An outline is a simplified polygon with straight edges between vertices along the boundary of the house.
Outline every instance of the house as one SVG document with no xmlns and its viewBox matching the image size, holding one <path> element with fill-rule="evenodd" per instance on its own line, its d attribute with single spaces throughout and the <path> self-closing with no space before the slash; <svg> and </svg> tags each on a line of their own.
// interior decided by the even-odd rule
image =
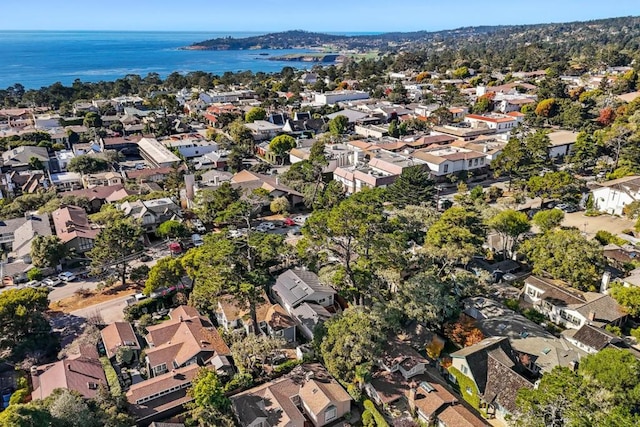
<svg viewBox="0 0 640 427">
<path fill-rule="evenodd" d="M 178 414 L 183 411 L 184 405 L 193 399 L 187 392 L 198 372 L 203 368 L 195 363 L 150 378 L 132 385 L 126 393 L 126 397 L 129 404 L 130 411 L 135 417 L 140 426 L 150 421 L 162 419 Z"/>
<path fill-rule="evenodd" d="M 553 322 L 570 329 L 578 329 L 586 324 L 602 327 L 607 325 L 620 326 L 625 323 L 627 315 L 619 304 L 610 296 L 598 293 L 590 292 L 583 293 L 567 286 L 563 283 L 536 276 L 529 276 L 525 281 L 522 297 L 525 302 L 532 304 L 535 309 L 542 313 Z"/>
<path fill-rule="evenodd" d="M 324 151 L 328 164 L 323 169 L 323 173 L 331 173 L 338 167 L 346 167 L 353 164 L 353 152 L 347 144 L 325 144 Z M 294 164 L 309 159 L 310 154 L 313 141 L 308 144 L 301 144 L 297 147 L 292 149 L 289 154 L 289 160 L 291 164 Z"/>
<path fill-rule="evenodd" d="M 228 167 L 228 162 L 230 151 L 228 150 L 219 150 L 219 151 L 208 153 L 200 157 L 193 159 L 194 167 L 197 170 L 207 170 L 211 169 L 223 171 L 226 171 Z"/>
<path fill-rule="evenodd" d="M 250 130 L 255 141 L 270 140 L 282 132 L 283 125 L 277 125 L 265 120 L 257 120 L 252 123 L 247 123 L 243 125 Z"/>
<path fill-rule="evenodd" d="M 308 339 L 312 339 L 315 327 L 329 318 L 336 312 L 335 298 L 337 293 L 334 289 L 321 283 L 316 273 L 304 270 L 288 270 L 279 275 L 271 290 L 274 300 L 279 303 L 296 322 L 302 334 Z"/>
<path fill-rule="evenodd" d="M 34 193 L 42 190 L 46 190 L 49 186 L 49 180 L 47 175 L 44 171 L 38 170 L 27 170 L 23 171 L 10 171 L 0 176 L 0 183 L 4 195 L 12 197 L 21 195 L 27 193 Z"/>
<path fill-rule="evenodd" d="M 107 186 L 98 186 L 91 188 L 71 191 L 66 194 L 69 195 L 85 198 L 89 200 L 89 206 L 87 209 L 88 213 L 98 212 L 104 203 L 114 203 L 134 193 L 124 188 L 122 184 Z"/>
<path fill-rule="evenodd" d="M 119 209 L 124 212 L 125 216 L 131 217 L 140 221 L 146 233 L 154 233 L 159 225 L 166 221 L 182 217 L 181 209 L 169 198 L 162 198 L 144 201 L 140 200 L 134 201 L 128 201 L 118 205 Z"/>
<path fill-rule="evenodd" d="M 16 171 L 33 169 L 32 168 L 29 163 L 32 158 L 39 160 L 42 164 L 46 171 L 51 169 L 50 159 L 47 148 L 35 146 L 18 146 L 2 153 L 2 158 L 3 162 L 2 169 L 3 171 L 12 170 Z"/>
<path fill-rule="evenodd" d="M 106 377 L 96 349 L 89 346 L 81 348 L 80 354 L 55 362 L 35 367 L 31 373 L 31 378 L 33 387 L 33 391 L 31 395 L 33 399 L 46 399 L 55 389 L 64 388 L 76 392 L 86 398 L 95 398 L 98 392 L 100 386 L 107 386 Z"/>
<path fill-rule="evenodd" d="M 446 407 L 436 418 L 436 427 L 485 427 L 489 424 L 473 413 L 464 406 L 460 405 L 453 405 Z"/>
<path fill-rule="evenodd" d="M 486 128 L 495 130 L 498 133 L 511 132 L 519 124 L 520 120 L 517 118 L 503 114 L 492 113 L 483 115 L 473 114 L 469 114 L 465 116 L 464 121 L 465 122 L 470 124 L 472 128 Z"/>
<path fill-rule="evenodd" d="M 533 389 L 533 382 L 526 376 L 526 370 L 519 361 L 512 349 L 508 339 L 504 337 L 490 337 L 476 344 L 451 353 L 452 364 L 449 370 L 449 379 L 461 385 L 461 395 L 469 402 L 479 399 L 480 403 L 480 409 L 484 409 L 490 417 L 494 415 L 503 419 L 517 409 L 515 402 L 518 391 L 524 388 Z"/>
<path fill-rule="evenodd" d="M 558 131 L 555 131 L 547 134 L 550 142 L 549 149 L 549 158 L 565 157 L 571 154 L 571 150 L 577 139 L 579 133 L 565 130 Z"/>
<path fill-rule="evenodd" d="M 351 412 L 351 398 L 338 382 L 329 375 L 325 368 L 318 364 L 305 364 L 297 367 L 289 374 L 272 381 L 237 394 L 231 397 L 232 408 L 240 425 L 250 427 L 280 426 L 295 427 L 305 427 L 310 426 L 319 427 L 328 425 Z"/>
<path fill-rule="evenodd" d="M 213 366 L 219 374 L 229 375 L 232 369 L 229 359 L 231 352 L 209 319 L 201 314 L 194 308 L 187 306 L 180 306 L 169 313 L 170 319 L 160 324 L 147 327 L 148 334 L 145 338 L 150 347 L 146 352 L 145 360 L 150 377 L 157 377 L 173 370 L 190 366 Z"/>
<path fill-rule="evenodd" d="M 53 169 L 60 171 L 66 171 L 69 163 L 72 159 L 76 156 L 73 151 L 69 150 L 60 150 L 54 152 L 56 167 Z"/>
<path fill-rule="evenodd" d="M 341 90 L 343 91 L 338 91 L 319 93 L 314 93 L 314 103 L 320 105 L 333 105 L 340 102 L 344 102 L 369 99 L 369 95 L 366 91 L 350 90 Z"/>
<path fill-rule="evenodd" d="M 156 168 L 170 167 L 174 165 L 179 164 L 182 160 L 160 142 L 154 138 L 148 138 L 144 137 L 138 141 L 139 152 L 142 157 Z"/>
<path fill-rule="evenodd" d="M 83 187 L 89 189 L 94 187 L 103 186 L 114 186 L 123 184 L 123 179 L 121 174 L 114 172 L 101 172 L 103 173 L 86 174 L 82 176 Z"/>
<path fill-rule="evenodd" d="M 51 184 L 55 187 L 58 192 L 65 192 L 77 190 L 83 188 L 82 181 L 82 174 L 75 172 L 62 172 L 58 173 L 50 173 L 50 180 Z"/>
<path fill-rule="evenodd" d="M 463 172 L 478 174 L 484 173 L 487 169 L 490 163 L 487 158 L 487 153 L 482 151 L 478 152 L 466 147 L 462 147 L 451 144 L 442 146 L 417 150 L 411 153 L 412 158 L 416 159 L 421 162 L 427 165 L 433 177 L 437 179 L 445 176 L 451 174 Z"/>
<path fill-rule="evenodd" d="M 136 361 L 138 359 L 141 347 L 137 337 L 130 323 L 128 322 L 114 322 L 100 331 L 101 338 L 104 345 L 105 351 L 108 358 L 111 359 L 115 358 L 117 351 L 120 347 L 127 347 L 134 351 Z"/>
<path fill-rule="evenodd" d="M 12 282 L 26 281 L 27 277 L 26 274 L 33 266 L 31 256 L 31 242 L 37 235 L 44 236 L 48 236 L 52 234 L 49 218 L 48 214 L 39 214 L 27 213 L 25 217 L 0 221 L 0 249 L 7 254 L 7 262 L 2 264 L 0 274 L 4 277 L 0 277 L 3 281 Z"/>
<path fill-rule="evenodd" d="M 122 136 L 120 137 L 114 137 L 100 138 L 98 141 L 101 151 L 110 150 L 115 150 L 120 152 L 125 155 L 139 155 L 138 143 L 142 138 L 142 136 Z"/>
<path fill-rule="evenodd" d="M 171 150 L 179 152 L 181 156 L 187 159 L 191 159 L 211 153 L 218 152 L 219 148 L 218 144 L 212 141 L 207 141 L 195 135 L 189 134 L 184 135 L 176 135 L 169 137 L 169 139 L 161 141 Z"/>
<path fill-rule="evenodd" d="M 315 84 L 318 80 L 318 76 L 316 73 L 310 72 L 306 72 L 302 74 L 298 80 L 301 83 L 307 85 L 311 85 Z"/>
<path fill-rule="evenodd" d="M 507 337 L 513 340 L 531 337 L 537 337 L 549 339 L 554 337 L 542 327 L 496 301 L 485 297 L 474 297 L 463 300 L 464 308 L 463 314 L 474 320 L 476 325 L 486 337 Z"/>
<path fill-rule="evenodd" d="M 145 182 L 161 182 L 165 180 L 167 176 L 175 170 L 174 168 L 169 166 L 170 167 L 164 167 L 156 168 L 158 167 L 132 170 L 125 171 L 125 175 L 127 180 L 135 181 L 140 183 Z"/>
<path fill-rule="evenodd" d="M 256 304 L 256 318 L 261 333 L 274 337 L 280 337 L 284 339 L 288 342 L 294 342 L 296 339 L 296 324 L 286 311 L 278 304 L 272 304 L 268 299 L 267 295 L 264 294 L 261 301 Z M 218 298 L 218 306 L 215 311 L 217 323 L 221 326 L 228 332 L 236 330 L 243 330 L 247 334 L 255 333 L 253 322 L 250 312 L 247 307 L 240 304 L 234 296 L 228 295 Z"/>
<path fill-rule="evenodd" d="M 607 331 L 604 329 L 587 324 L 586 324 L 576 330 L 574 329 L 568 329 L 562 332 L 562 335 L 571 343 L 589 354 L 594 354 L 609 346 L 623 343 L 622 339 L 616 335 Z"/>
<path fill-rule="evenodd" d="M 52 217 L 56 233 L 67 249 L 71 250 L 77 254 L 83 254 L 91 250 L 101 229 L 90 224 L 85 209 L 75 206 L 66 206 L 58 209 L 52 213 Z"/>
<path fill-rule="evenodd" d="M 303 202 L 303 195 L 291 188 L 281 183 L 278 176 L 271 176 L 249 171 L 250 170 L 244 170 L 235 174 L 231 179 L 231 183 L 238 187 L 251 191 L 258 188 L 266 190 L 271 198 L 282 197 L 287 198 L 291 206 L 297 206 Z"/>
<path fill-rule="evenodd" d="M 603 212 L 614 215 L 622 215 L 625 206 L 635 201 L 640 200 L 640 176 L 635 175 L 621 178 L 597 184 L 597 187 L 592 190 L 594 203 L 597 209 Z"/>
</svg>

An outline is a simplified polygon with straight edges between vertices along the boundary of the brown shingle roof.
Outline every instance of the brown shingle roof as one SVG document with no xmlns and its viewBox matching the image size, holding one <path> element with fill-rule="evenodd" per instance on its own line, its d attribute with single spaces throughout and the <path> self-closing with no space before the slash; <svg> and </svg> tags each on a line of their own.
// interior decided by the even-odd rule
<svg viewBox="0 0 640 427">
<path fill-rule="evenodd" d="M 95 239 L 101 230 L 92 227 L 89 223 L 85 209 L 75 206 L 68 206 L 60 208 L 53 212 L 52 216 L 57 236 L 65 243 L 77 238 Z"/>
<path fill-rule="evenodd" d="M 105 348 L 106 353 L 109 358 L 114 357 L 119 346 L 127 346 L 133 349 L 138 350 L 142 349 L 130 323 L 126 322 L 114 322 L 101 330 L 101 335 Z"/>
<path fill-rule="evenodd" d="M 57 388 L 64 388 L 78 392 L 83 396 L 87 398 L 92 398 L 96 396 L 98 384 L 107 385 L 105 374 L 100 361 L 96 358 L 85 357 L 87 355 L 79 355 L 75 357 L 62 360 L 51 364 L 39 366 L 37 369 L 39 374 L 32 376 L 34 390 L 31 396 L 35 399 L 43 399 L 47 397 Z"/>
<path fill-rule="evenodd" d="M 573 339 L 587 346 L 599 351 L 608 345 L 613 342 L 619 342 L 620 338 L 603 329 L 585 324 L 573 334 Z"/>
<path fill-rule="evenodd" d="M 220 336 L 216 329 L 212 327 L 208 318 L 202 316 L 192 307 L 180 306 L 171 313 L 171 320 L 147 328 L 148 332 L 147 341 L 154 346 L 146 353 L 152 367 L 165 363 L 168 368 L 172 366 L 174 361 L 179 366 L 199 355 L 210 358 L 214 353 L 223 356 L 230 355 L 230 350 Z"/>
<path fill-rule="evenodd" d="M 445 427 L 484 427 L 489 425 L 477 415 L 472 412 L 462 405 L 454 405 L 446 408 L 443 412 L 439 414 L 437 418 L 443 423 Z"/>
</svg>

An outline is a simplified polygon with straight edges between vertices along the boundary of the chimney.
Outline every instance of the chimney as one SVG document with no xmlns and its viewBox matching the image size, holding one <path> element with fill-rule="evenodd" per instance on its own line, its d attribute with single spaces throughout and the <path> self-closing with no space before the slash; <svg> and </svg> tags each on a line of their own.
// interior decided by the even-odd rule
<svg viewBox="0 0 640 427">
<path fill-rule="evenodd" d="M 416 395 L 417 391 L 416 384 L 412 382 L 410 386 L 409 392 L 408 395 L 408 401 L 411 413 L 414 414 L 415 412 L 415 403 Z"/>
<path fill-rule="evenodd" d="M 596 315 L 594 311 L 590 311 L 588 315 L 588 320 L 592 322 L 593 321 L 595 320 L 595 315 Z"/>
<path fill-rule="evenodd" d="M 67 364 L 67 368 L 69 371 L 73 371 L 72 370 L 71 364 Z"/>
<path fill-rule="evenodd" d="M 184 320 L 183 321 L 183 317 L 181 314 L 179 317 L 179 322 L 183 322 Z"/>
<path fill-rule="evenodd" d="M 611 276 L 611 274 L 609 271 L 605 271 L 602 276 L 600 289 L 600 293 L 604 294 L 608 294 L 608 290 Z"/>
<path fill-rule="evenodd" d="M 569 368 L 574 372 L 576 372 L 579 366 L 579 362 L 575 360 L 574 360 L 569 363 Z"/>
</svg>

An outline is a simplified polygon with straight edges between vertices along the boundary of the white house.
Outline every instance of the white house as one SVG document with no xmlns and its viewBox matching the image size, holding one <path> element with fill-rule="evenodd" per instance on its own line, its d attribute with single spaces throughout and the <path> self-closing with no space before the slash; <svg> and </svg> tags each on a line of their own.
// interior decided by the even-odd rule
<svg viewBox="0 0 640 427">
<path fill-rule="evenodd" d="M 171 150 L 176 150 L 187 159 L 190 159 L 202 156 L 206 154 L 218 151 L 218 144 L 212 141 L 208 141 L 197 138 L 191 138 L 172 138 L 162 142 Z"/>
<path fill-rule="evenodd" d="M 581 292 L 565 285 L 558 284 L 548 279 L 534 276 L 529 276 L 525 281 L 523 296 L 524 301 L 532 305 L 535 309 L 543 314 L 551 321 L 570 329 L 578 329 L 587 324 L 599 327 L 610 325 L 620 326 L 625 322 L 627 315 L 615 300 L 607 295 L 591 292 Z"/>
<path fill-rule="evenodd" d="M 640 199 L 640 176 L 634 175 L 613 180 L 599 184 L 598 188 L 592 190 L 593 198 L 596 208 L 601 211 L 614 215 L 622 215 L 624 207 L 629 204 Z"/>
<path fill-rule="evenodd" d="M 485 115 L 469 114 L 464 117 L 464 122 L 468 123 L 473 127 L 483 127 L 493 129 L 498 133 L 508 132 L 514 129 L 519 124 L 519 119 L 512 116 L 494 113 Z"/>
<path fill-rule="evenodd" d="M 570 154 L 573 146 L 577 139 L 578 133 L 570 131 L 560 130 L 561 131 L 552 132 L 548 134 L 550 142 L 549 151 L 549 158 L 563 157 Z"/>
</svg>

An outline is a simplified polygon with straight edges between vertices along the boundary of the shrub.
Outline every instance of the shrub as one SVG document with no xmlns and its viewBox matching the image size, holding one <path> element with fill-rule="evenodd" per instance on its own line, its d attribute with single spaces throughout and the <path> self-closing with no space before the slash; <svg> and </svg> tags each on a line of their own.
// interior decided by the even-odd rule
<svg viewBox="0 0 640 427">
<path fill-rule="evenodd" d="M 519 312 L 520 310 L 519 301 L 516 299 L 508 299 L 504 301 L 505 306 L 510 309 L 514 311 Z"/>
<path fill-rule="evenodd" d="M 238 374 L 234 375 L 230 381 L 226 383 L 224 388 L 225 392 L 236 391 L 234 390 L 248 388 L 252 386 L 254 381 L 252 375 L 247 373 L 242 374 Z"/>
<path fill-rule="evenodd" d="M 286 373 L 290 371 L 294 368 L 302 363 L 302 361 L 298 360 L 289 360 L 279 365 L 274 368 L 274 372 L 277 374 L 281 374 Z"/>
<path fill-rule="evenodd" d="M 115 370 L 107 357 L 101 357 L 100 361 L 103 367 L 108 384 L 112 395 L 114 396 L 118 396 L 122 395 L 122 390 L 119 378 Z"/>
<path fill-rule="evenodd" d="M 374 427 L 375 425 L 375 421 L 370 411 L 366 410 L 362 413 L 362 415 L 361 419 L 363 427 Z"/>
<path fill-rule="evenodd" d="M 389 427 L 389 426 L 382 414 L 378 411 L 374 404 L 371 400 L 365 400 L 364 405 L 365 409 L 371 413 L 377 427 Z"/>
<path fill-rule="evenodd" d="M 43 277 L 42 271 L 38 268 L 34 267 L 27 271 L 27 278 L 29 281 L 36 280 L 41 280 Z"/>
<path fill-rule="evenodd" d="M 28 388 L 21 388 L 17 390 L 11 395 L 9 402 L 10 405 L 24 403 L 26 398 L 30 394 Z"/>
</svg>

